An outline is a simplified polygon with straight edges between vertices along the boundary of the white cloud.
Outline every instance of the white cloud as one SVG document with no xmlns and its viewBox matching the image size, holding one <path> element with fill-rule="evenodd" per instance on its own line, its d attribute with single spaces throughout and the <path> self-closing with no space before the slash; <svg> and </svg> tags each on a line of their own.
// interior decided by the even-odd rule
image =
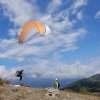
<svg viewBox="0 0 100 100">
<path fill-rule="evenodd" d="M 30 41 L 23 45 L 18 45 L 17 41 L 18 41 L 17 39 L 13 39 L 9 40 L 5 39 L 6 40 L 1 40 L 0 45 L 1 45 L 0 48 L 1 49 L 0 56 L 2 58 L 14 58 L 14 57 L 19 59 L 20 58 L 24 58 L 25 56 L 32 55 L 45 55 L 55 50 L 59 47 L 63 47 L 63 50 L 60 51 L 68 51 L 72 50 L 77 49 L 77 45 L 76 47 L 75 44 L 78 40 L 78 38 L 83 38 L 86 33 L 86 30 L 84 29 L 78 29 L 78 30 L 70 32 L 69 34 L 63 34 L 59 33 L 55 32 L 57 33 L 53 32 L 56 34 L 50 34 L 49 36 L 45 37 L 36 36 L 31 39 Z M 55 38 L 56 36 L 56 40 Z"/>
<path fill-rule="evenodd" d="M 76 44 L 77 41 L 84 38 L 85 34 L 87 33 L 86 29 L 80 27 L 79 29 L 73 30 L 73 26 L 77 23 L 77 19 L 76 18 L 72 19 L 69 18 L 74 16 L 71 13 L 76 10 L 76 12 L 78 12 L 78 15 L 75 16 L 80 20 L 82 19 L 82 12 L 78 8 L 82 6 L 85 5 L 87 0 L 76 0 L 76 2 L 70 7 L 66 9 L 60 10 L 60 6 L 61 7 L 65 4 L 61 1 L 63 0 L 52 0 L 48 5 L 45 13 L 39 11 L 39 6 L 35 4 L 35 0 L 32 3 L 25 0 L 9 0 L 0 0 L 0 4 L 2 4 L 4 16 L 8 17 L 10 21 L 14 23 L 14 27 L 15 29 L 10 28 L 7 33 L 11 36 L 13 36 L 13 39 L 1 39 L 0 42 L 0 58 L 9 58 L 16 59 L 19 61 L 24 61 L 26 56 L 35 55 L 35 56 L 40 55 L 46 55 L 55 51 L 60 52 L 58 51 L 63 51 L 67 52 L 68 51 L 77 49 L 78 47 Z M 83 69 L 86 73 L 90 70 L 86 70 L 86 65 L 80 64 L 80 62 L 75 62 L 75 64 L 69 65 L 63 63 L 59 61 L 58 62 L 57 53 L 54 57 L 54 60 L 53 58 L 52 63 L 49 61 L 50 57 L 48 60 L 38 59 L 34 61 L 36 61 L 36 65 L 30 65 L 14 67 L 14 70 L 18 70 L 23 68 L 31 73 L 32 74 L 28 74 L 29 77 L 35 77 L 39 76 L 35 73 L 40 73 L 40 76 L 43 77 L 47 77 L 51 76 L 56 77 L 77 77 L 78 75 L 78 71 L 80 71 L 80 73 L 79 74 L 80 76 L 84 76 L 87 74 L 85 74 L 79 70 Z M 46 37 L 40 37 L 38 34 L 32 37 L 32 39 L 23 45 L 18 45 L 18 36 L 14 36 L 17 35 L 19 35 L 22 28 L 25 23 L 32 20 L 33 20 L 41 22 L 47 25 L 51 28 L 51 34 Z M 12 72 L 11 77 L 13 76 L 13 71 L 10 72 Z M 51 3 L 52 5 L 52 10 L 51 7 Z M 59 6 L 59 10 L 58 8 Z M 77 66 L 77 70 L 76 68 Z"/>
<path fill-rule="evenodd" d="M 15 70 L 12 69 L 8 70 L 7 70 L 5 66 L 1 65 L 3 66 L 0 66 L 0 77 L 4 78 L 3 79 L 7 78 L 8 79 L 14 78 L 15 74 Z"/>
<path fill-rule="evenodd" d="M 72 7 L 75 9 L 76 9 L 87 4 L 87 0 L 76 0 Z"/>
<path fill-rule="evenodd" d="M 25 59 L 23 58 L 17 58 L 19 62 L 23 61 Z"/>
<path fill-rule="evenodd" d="M 82 12 L 81 10 L 79 13 L 78 11 L 77 18 L 78 20 L 82 20 L 83 17 Z"/>
<path fill-rule="evenodd" d="M 54 13 L 54 11 L 58 10 L 58 7 L 62 5 L 62 3 L 63 5 L 62 0 L 52 0 L 52 2 L 50 2 L 47 8 L 47 13 Z"/>
<path fill-rule="evenodd" d="M 100 11 L 98 11 L 95 16 L 95 18 L 100 18 Z"/>
<path fill-rule="evenodd" d="M 15 36 L 16 35 L 16 31 L 12 29 L 10 29 L 9 28 L 8 33 L 10 36 Z"/>
<path fill-rule="evenodd" d="M 21 70 L 24 69 L 24 74 L 23 74 L 24 76 L 22 77 L 28 77 L 35 78 L 41 77 L 45 78 L 43 77 L 47 78 L 45 77 L 50 78 L 75 78 L 82 77 L 86 78 L 84 77 L 89 77 L 96 74 L 100 73 L 100 68 L 97 66 L 100 66 L 100 58 L 93 60 L 95 61 L 90 62 L 90 64 L 85 65 L 78 61 L 77 61 L 73 64 L 69 65 L 65 63 L 60 62 L 62 61 L 51 59 L 51 60 L 40 59 L 36 58 L 38 59 L 34 59 L 36 62 L 36 64 L 32 65 L 27 65 L 27 64 L 22 66 L 14 67 L 12 68 L 14 69 L 10 69 L 8 70 L 4 67 L 6 66 L 0 66 L 0 76 L 4 77 L 2 78 L 6 78 L 13 79 L 17 77 L 15 77 L 15 73 L 17 70 Z M 52 64 L 51 62 L 52 61 Z"/>
<path fill-rule="evenodd" d="M 78 61 L 77 61 L 73 64 L 69 65 L 65 63 L 60 62 L 59 60 L 57 61 L 53 60 L 51 64 L 51 61 L 41 59 L 37 59 L 37 61 L 36 59 L 37 64 L 33 66 L 35 67 L 31 67 L 33 71 L 33 73 L 37 73 L 36 72 L 41 74 L 41 77 L 57 78 L 70 78 L 85 77 L 89 77 L 95 74 L 96 74 L 100 73 L 100 68 L 97 66 L 100 66 L 99 60 L 100 60 L 100 59 L 98 59 L 97 59 L 93 61 L 89 63 L 91 64 L 85 65 L 83 64 Z"/>
<path fill-rule="evenodd" d="M 23 28 L 16 28 L 14 29 L 10 29 L 9 28 L 8 33 L 11 37 L 15 37 L 13 36 L 18 35 L 19 36 L 22 29 Z"/>
<path fill-rule="evenodd" d="M 15 44 L 17 40 L 15 39 L 9 39 L 11 40 L 4 39 L 2 40 L 1 38 L 0 43 L 0 47 L 1 51 L 4 50 L 8 50 L 6 49 L 13 47 L 11 46 L 15 46 L 12 44 Z"/>
<path fill-rule="evenodd" d="M 70 11 L 71 9 L 71 14 L 74 15 L 76 15 L 78 19 L 79 18 L 82 18 L 82 13 L 79 8 L 81 8 L 81 7 L 86 5 L 87 4 L 87 0 L 76 0 L 73 4 L 69 9 Z M 77 14 L 78 14 L 79 15 L 77 15 Z"/>
<path fill-rule="evenodd" d="M 31 4 L 32 3 L 29 3 L 25 0 L 16 0 L 18 1 L 12 0 L 9 2 L 9 0 L 2 0 L 4 1 L 0 0 L 0 2 L 2 5 L 4 16 L 8 17 L 10 21 L 14 22 L 14 24 L 18 26 L 22 26 L 28 21 L 32 20 L 34 17 L 36 19 L 38 15 L 37 16 L 38 8 L 34 5 L 35 3 L 35 2 Z M 33 13 L 34 11 L 35 13 L 36 14 Z"/>
</svg>

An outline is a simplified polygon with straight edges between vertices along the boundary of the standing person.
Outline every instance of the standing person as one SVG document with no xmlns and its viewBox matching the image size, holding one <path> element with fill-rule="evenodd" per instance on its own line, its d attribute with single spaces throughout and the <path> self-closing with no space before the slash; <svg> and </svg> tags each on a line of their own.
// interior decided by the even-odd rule
<svg viewBox="0 0 100 100">
<path fill-rule="evenodd" d="M 54 80 L 55 88 L 58 89 L 58 80 L 56 79 Z"/>
<path fill-rule="evenodd" d="M 23 70 L 19 71 L 16 72 L 16 77 L 20 77 L 20 81 L 22 81 L 22 76 L 23 72 L 22 74 Z"/>
<path fill-rule="evenodd" d="M 57 79 L 54 80 L 55 88 L 58 89 L 59 89 L 60 85 L 60 84 Z"/>
</svg>

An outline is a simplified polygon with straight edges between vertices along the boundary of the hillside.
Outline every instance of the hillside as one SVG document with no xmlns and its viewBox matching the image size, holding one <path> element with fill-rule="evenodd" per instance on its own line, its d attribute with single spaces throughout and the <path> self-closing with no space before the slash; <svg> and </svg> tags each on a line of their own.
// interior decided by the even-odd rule
<svg viewBox="0 0 100 100">
<path fill-rule="evenodd" d="M 82 79 L 72 83 L 64 87 L 63 89 L 70 89 L 74 91 L 79 92 L 81 88 L 85 87 L 88 92 L 94 92 L 92 93 L 96 92 L 97 93 L 98 92 L 99 94 L 100 90 L 100 74 L 98 74 L 91 76 L 92 77 Z"/>
<path fill-rule="evenodd" d="M 23 86 L 19 87 L 17 87 L 6 85 L 2 85 L 4 86 L 0 86 L 0 100 L 56 100 L 54 99 L 61 100 L 100 100 L 100 97 L 85 95 L 80 94 L 76 93 L 73 93 L 60 90 L 60 91 L 56 89 L 52 88 L 44 89 L 46 88 L 31 88 L 21 87 Z M 57 95 L 53 96 L 54 92 L 53 94 L 54 90 L 56 92 L 58 91 L 60 95 Z M 52 92 L 52 93 L 49 91 L 50 89 Z"/>
</svg>

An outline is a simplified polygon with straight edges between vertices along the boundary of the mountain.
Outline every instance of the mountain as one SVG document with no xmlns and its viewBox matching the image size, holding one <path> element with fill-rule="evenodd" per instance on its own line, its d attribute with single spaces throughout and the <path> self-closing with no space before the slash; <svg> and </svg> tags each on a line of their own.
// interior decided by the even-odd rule
<svg viewBox="0 0 100 100">
<path fill-rule="evenodd" d="M 39 88 L 53 87 L 54 87 L 54 79 L 50 78 L 26 78 L 28 77 L 23 78 L 23 79 L 20 83 L 19 78 L 15 80 L 11 80 L 11 83 L 9 84 L 15 85 L 24 84 L 30 86 L 30 87 Z M 77 80 L 79 80 L 79 78 L 74 78 L 76 79 L 58 79 L 59 82 L 61 87 L 59 88 L 61 88 L 67 85 L 68 84 L 69 84 Z"/>
<path fill-rule="evenodd" d="M 95 74 L 97 75 L 94 75 L 88 78 L 84 78 L 74 82 L 68 85 L 61 89 L 69 89 L 77 92 L 81 91 L 79 90 L 84 87 L 88 92 L 94 92 L 92 93 L 96 92 L 100 92 L 100 74 Z"/>
</svg>

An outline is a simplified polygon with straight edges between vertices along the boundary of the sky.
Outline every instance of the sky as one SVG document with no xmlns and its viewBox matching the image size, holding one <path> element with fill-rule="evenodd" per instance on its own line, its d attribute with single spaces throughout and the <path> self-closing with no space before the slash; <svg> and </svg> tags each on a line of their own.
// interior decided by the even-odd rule
<svg viewBox="0 0 100 100">
<path fill-rule="evenodd" d="M 81 77 L 89 77 L 92 75 L 100 73 L 100 0 L 0 0 L 0 75 L 4 78 L 10 78 L 15 79 L 15 72 L 18 70 L 24 69 L 24 73 L 26 77 L 37 78 L 39 77 L 44 78 L 65 78 L 65 79 Z M 30 21 L 36 21 L 47 25 L 50 27 L 51 31 L 49 35 L 45 37 L 41 37 L 40 35 L 36 35 L 32 37 L 29 41 L 22 45 L 18 45 L 18 39 L 21 31 L 24 25 Z"/>
</svg>

